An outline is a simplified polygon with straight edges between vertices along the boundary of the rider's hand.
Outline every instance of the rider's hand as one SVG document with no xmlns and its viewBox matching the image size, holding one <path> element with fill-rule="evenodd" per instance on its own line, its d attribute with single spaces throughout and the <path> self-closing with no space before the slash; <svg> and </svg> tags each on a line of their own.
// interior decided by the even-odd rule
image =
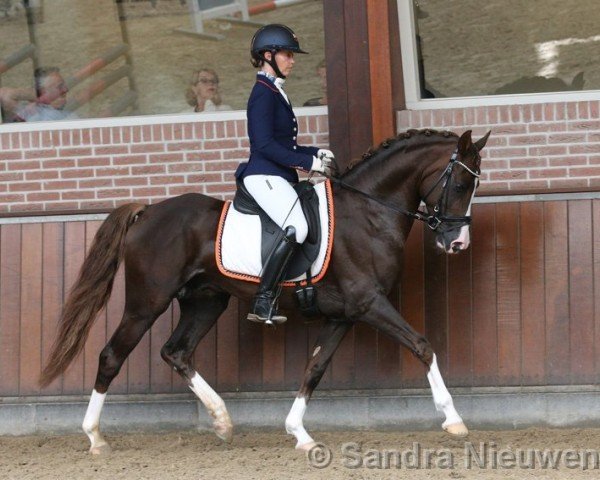
<svg viewBox="0 0 600 480">
<path fill-rule="evenodd" d="M 333 152 L 327 149 L 319 149 L 317 153 L 317 157 L 321 159 L 325 157 L 333 161 L 335 158 Z"/>
<path fill-rule="evenodd" d="M 312 172 L 317 172 L 321 173 L 327 177 L 331 176 L 332 170 L 332 160 L 326 156 L 320 157 L 321 158 L 313 156 L 313 161 L 311 169 Z"/>
</svg>

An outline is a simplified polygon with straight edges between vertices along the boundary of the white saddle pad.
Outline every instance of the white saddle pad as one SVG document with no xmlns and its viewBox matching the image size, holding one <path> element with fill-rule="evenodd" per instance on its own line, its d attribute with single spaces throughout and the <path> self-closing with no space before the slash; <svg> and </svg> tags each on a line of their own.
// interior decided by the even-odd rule
<svg viewBox="0 0 600 480">
<path fill-rule="evenodd" d="M 243 214 L 235 209 L 232 202 L 228 201 L 223 207 L 216 240 L 216 261 L 221 273 L 229 277 L 259 283 L 262 266 L 261 251 L 261 223 L 258 215 Z M 317 257 L 311 268 L 312 282 L 316 283 L 324 276 L 328 266 L 333 242 L 334 220 L 333 199 L 330 182 L 327 180 L 316 185 L 315 189 L 319 198 L 319 209 L 321 225 L 321 246 Z M 286 279 L 285 285 L 291 285 L 306 278 L 306 273 L 294 279 Z"/>
</svg>

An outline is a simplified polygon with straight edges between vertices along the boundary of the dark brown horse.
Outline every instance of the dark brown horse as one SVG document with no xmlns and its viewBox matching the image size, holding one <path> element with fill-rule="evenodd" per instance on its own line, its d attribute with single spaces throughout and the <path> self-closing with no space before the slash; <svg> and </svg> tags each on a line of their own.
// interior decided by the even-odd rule
<svg viewBox="0 0 600 480">
<path fill-rule="evenodd" d="M 323 318 L 322 328 L 306 368 L 301 387 L 285 423 L 287 431 L 297 438 L 297 448 L 311 448 L 314 442 L 301 424 L 307 403 L 341 340 L 356 321 L 362 321 L 389 335 L 411 350 L 426 365 L 436 408 L 445 414 L 444 429 L 455 435 L 465 435 L 467 431 L 442 380 L 433 351 L 427 339 L 413 329 L 390 303 L 387 297 L 400 275 L 404 245 L 415 218 L 427 221 L 437 234 L 437 245 L 449 254 L 468 248 L 471 203 L 477 186 L 481 159 L 479 154 L 490 133 L 473 144 L 469 130 L 460 137 L 450 132 L 411 130 L 383 143 L 334 182 L 335 222 L 334 244 L 328 273 L 316 286 L 318 290 L 318 306 Z M 101 226 L 65 306 L 56 341 L 40 380 L 46 386 L 65 370 L 82 349 L 94 320 L 109 298 L 114 277 L 121 260 L 125 260 L 126 300 L 122 321 L 101 353 L 95 386 L 82 427 L 91 440 L 91 453 L 101 453 L 109 448 L 99 431 L 99 417 L 108 388 L 128 356 L 161 313 L 177 298 L 181 311 L 179 324 L 161 351 L 162 358 L 183 377 L 211 414 L 216 434 L 227 441 L 232 437 L 232 424 L 222 399 L 194 369 L 191 360 L 195 347 L 224 311 L 231 295 L 248 300 L 255 291 L 255 284 L 225 277 L 218 270 L 215 259 L 215 237 L 223 202 L 200 194 L 188 194 L 153 205 L 128 204 L 115 209 Z M 290 288 L 285 288 L 280 299 L 281 308 L 295 308 Z M 428 211 L 415 214 L 422 200 Z"/>
</svg>

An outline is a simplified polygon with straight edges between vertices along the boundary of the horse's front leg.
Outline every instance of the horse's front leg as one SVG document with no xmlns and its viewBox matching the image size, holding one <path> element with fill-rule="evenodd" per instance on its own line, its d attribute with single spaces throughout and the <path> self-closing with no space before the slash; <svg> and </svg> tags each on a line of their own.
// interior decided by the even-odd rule
<svg viewBox="0 0 600 480">
<path fill-rule="evenodd" d="M 286 431 L 290 434 L 294 435 L 297 441 L 296 448 L 303 450 L 310 450 L 316 443 L 306 431 L 303 425 L 303 418 L 307 408 L 307 404 L 311 397 L 314 390 L 321 379 L 333 355 L 341 341 L 352 326 L 351 322 L 329 320 L 322 327 L 305 370 L 303 381 L 293 405 L 285 421 Z"/>
<path fill-rule="evenodd" d="M 411 350 L 418 359 L 425 364 L 428 369 L 427 377 L 431 387 L 434 403 L 437 410 L 443 412 L 446 417 L 441 427 L 449 433 L 456 436 L 464 436 L 468 435 L 468 430 L 454 406 L 452 398 L 445 385 L 437 364 L 436 356 L 428 340 L 413 329 L 411 325 L 402 317 L 385 296 L 375 293 L 373 296 L 353 305 L 349 313 L 353 317 L 371 325 L 395 339 Z"/>
</svg>

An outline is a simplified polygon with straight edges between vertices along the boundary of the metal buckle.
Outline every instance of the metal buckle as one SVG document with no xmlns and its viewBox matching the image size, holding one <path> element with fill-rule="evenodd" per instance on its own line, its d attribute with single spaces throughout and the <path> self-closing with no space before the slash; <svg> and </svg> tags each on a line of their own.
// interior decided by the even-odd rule
<svg viewBox="0 0 600 480">
<path fill-rule="evenodd" d="M 436 216 L 430 216 L 427 220 L 427 224 L 431 230 L 436 230 L 438 227 L 442 222 L 442 220 Z"/>
</svg>

